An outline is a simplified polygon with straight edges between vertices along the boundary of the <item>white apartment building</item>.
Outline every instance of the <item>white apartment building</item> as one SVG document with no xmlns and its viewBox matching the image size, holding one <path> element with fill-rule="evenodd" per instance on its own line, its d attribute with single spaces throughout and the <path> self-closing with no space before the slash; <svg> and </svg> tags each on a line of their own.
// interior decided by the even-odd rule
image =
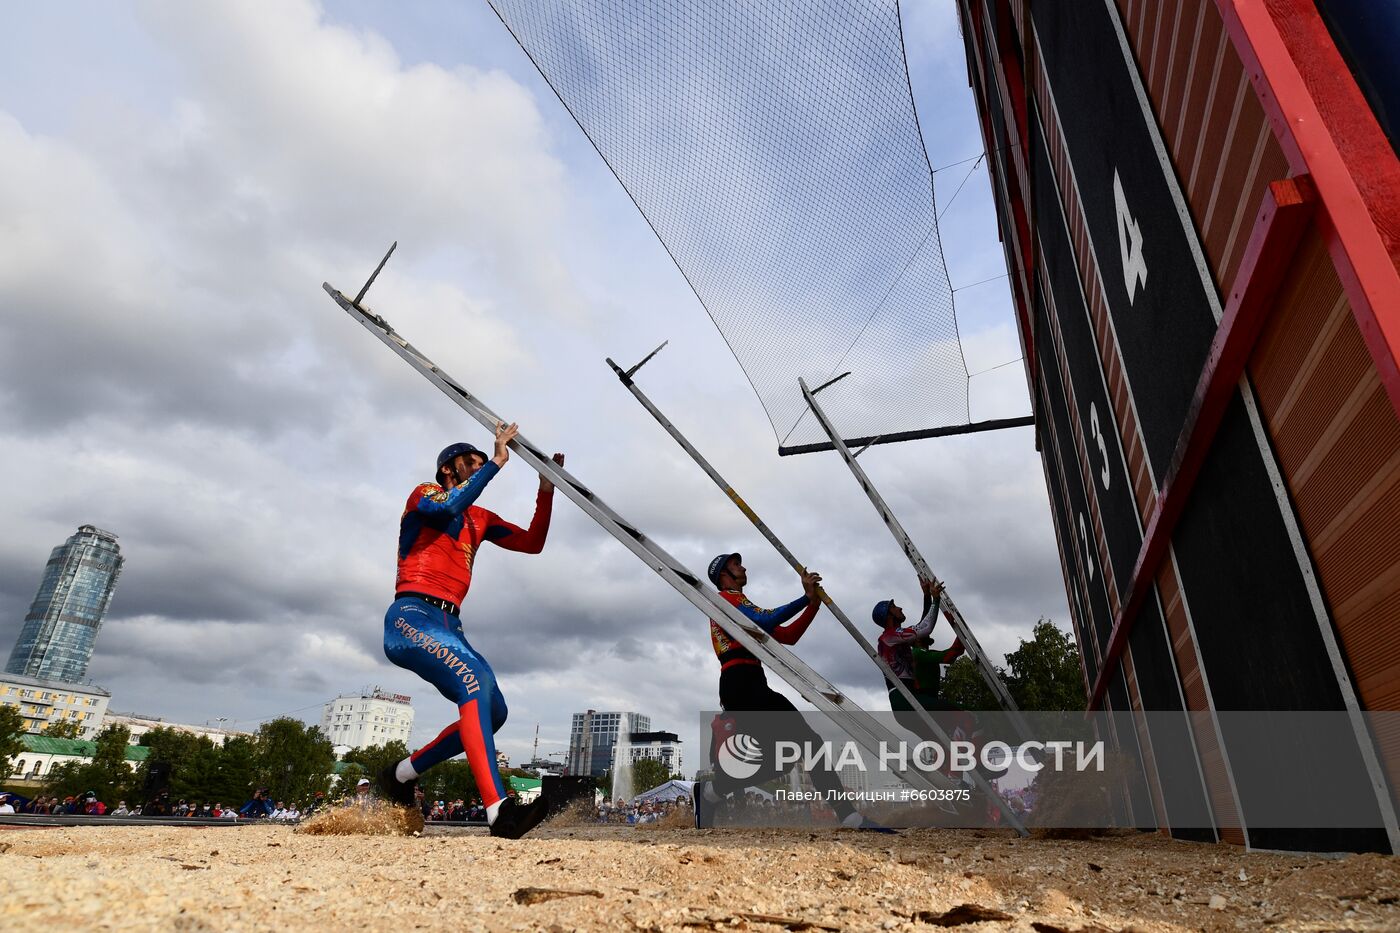
<svg viewBox="0 0 1400 933">
<path fill-rule="evenodd" d="M 337 748 L 354 749 L 386 744 L 397 739 L 407 743 L 412 730 L 414 715 L 410 696 L 388 693 L 377 687 L 341 695 L 324 706 L 320 729 Z"/>
<path fill-rule="evenodd" d="M 630 734 L 630 757 L 633 764 L 644 759 L 660 760 L 666 767 L 669 774 L 683 773 L 681 741 L 678 734 L 662 731 L 638 732 Z"/>
<path fill-rule="evenodd" d="M 159 717 L 147 716 L 132 712 L 112 712 L 107 714 L 104 725 L 118 725 L 127 727 L 130 733 L 129 744 L 138 746 L 141 736 L 155 729 L 166 729 L 208 738 L 217 746 L 221 746 L 230 738 L 236 736 L 251 737 L 252 733 L 208 725 L 188 724 L 168 721 Z"/>
<path fill-rule="evenodd" d="M 34 734 L 40 733 L 51 723 L 62 721 L 76 722 L 80 730 L 80 739 L 92 740 L 102 728 L 110 699 L 110 693 L 99 687 L 40 679 L 20 674 L 0 673 L 0 704 L 16 707 L 24 719 L 26 732 Z"/>
</svg>

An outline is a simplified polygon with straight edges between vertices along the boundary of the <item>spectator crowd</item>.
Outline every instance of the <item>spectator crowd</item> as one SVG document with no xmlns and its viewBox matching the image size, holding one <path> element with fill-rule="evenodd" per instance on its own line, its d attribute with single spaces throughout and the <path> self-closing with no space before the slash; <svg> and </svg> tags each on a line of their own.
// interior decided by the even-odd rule
<svg viewBox="0 0 1400 933">
<path fill-rule="evenodd" d="M 297 803 L 272 800 L 264 789 L 260 789 L 241 807 L 227 806 L 220 801 L 211 803 L 181 799 L 172 802 L 167 794 L 159 794 L 148 801 L 131 806 L 123 799 L 110 809 L 93 791 L 77 796 L 43 796 L 27 799 L 14 794 L 0 794 L 0 814 L 10 813 L 40 815 L 75 815 L 125 817 L 154 817 L 184 819 L 262 819 L 282 823 L 296 823 L 325 805 L 325 794 L 319 793 L 303 807 Z"/>
<path fill-rule="evenodd" d="M 595 821 L 599 823 L 642 825 L 659 821 L 675 813 L 684 813 L 688 819 L 692 811 L 689 798 L 682 796 L 674 800 L 637 803 L 628 803 L 619 798 L 614 802 L 605 801 L 595 809 Z"/>
</svg>

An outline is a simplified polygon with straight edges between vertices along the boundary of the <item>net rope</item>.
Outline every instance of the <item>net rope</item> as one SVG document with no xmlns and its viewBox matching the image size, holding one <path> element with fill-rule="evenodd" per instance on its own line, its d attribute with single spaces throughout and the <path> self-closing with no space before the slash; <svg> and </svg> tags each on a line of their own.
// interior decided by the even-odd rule
<svg viewBox="0 0 1400 933">
<path fill-rule="evenodd" d="M 823 407 L 844 436 L 894 433 L 969 421 L 968 378 L 939 234 L 934 181 L 911 95 L 897 0 L 713 3 L 677 0 L 490 0 L 493 8 L 599 152 L 668 251 L 730 348 L 762 403 L 780 445 L 825 440 L 797 388 L 799 375 L 815 386 L 848 369 L 853 374 L 822 395 Z"/>
</svg>

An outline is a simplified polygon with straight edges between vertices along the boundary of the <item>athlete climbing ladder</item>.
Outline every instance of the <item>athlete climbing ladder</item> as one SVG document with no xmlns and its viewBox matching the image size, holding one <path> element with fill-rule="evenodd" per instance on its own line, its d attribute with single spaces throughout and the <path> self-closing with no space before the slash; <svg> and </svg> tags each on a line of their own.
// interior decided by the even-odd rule
<svg viewBox="0 0 1400 933">
<path fill-rule="evenodd" d="M 544 477 L 696 607 L 798 691 L 802 697 L 823 712 L 869 752 L 878 755 L 882 744 L 895 748 L 901 741 L 894 733 L 744 616 L 657 544 L 615 512 L 595 494 L 520 434 L 510 443 L 511 450 Z M 429 380 L 481 425 L 491 431 L 502 419 L 394 331 L 386 320 L 359 305 L 384 264 L 383 260 L 353 301 L 326 282 L 322 288 L 351 316 Z M 906 767 L 901 761 L 892 762 L 890 771 L 910 785 L 927 789 L 949 789 L 953 784 L 941 773 Z M 1012 815 L 1012 826 L 1024 836 L 1026 828 Z"/>
<path fill-rule="evenodd" d="M 920 578 L 940 583 L 908 534 L 880 495 L 856 459 L 872 443 L 852 454 L 816 400 L 815 395 L 848 373 L 810 390 L 805 381 L 799 378 L 799 385 L 811 411 L 893 535 Z M 1032 739 L 1031 731 L 1000 676 L 971 631 L 962 615 L 944 588 L 942 608 L 969 656 L 978 666 L 984 680 L 1002 705 L 1019 736 L 1026 742 Z"/>
</svg>

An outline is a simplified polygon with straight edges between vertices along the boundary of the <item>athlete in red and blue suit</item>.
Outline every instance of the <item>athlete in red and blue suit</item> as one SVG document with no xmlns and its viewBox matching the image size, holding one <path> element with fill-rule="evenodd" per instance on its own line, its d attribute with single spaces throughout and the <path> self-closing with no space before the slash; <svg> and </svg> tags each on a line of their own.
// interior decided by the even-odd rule
<svg viewBox="0 0 1400 933">
<path fill-rule="evenodd" d="M 822 739 L 806 723 L 791 701 L 768 686 L 760 659 L 728 635 L 718 623 L 710 619 L 712 645 L 720 664 L 719 698 L 726 717 L 717 717 L 713 725 L 716 752 L 725 738 L 724 731 L 742 728 L 771 747 L 778 739 L 817 749 Z M 755 606 L 744 593 L 748 575 L 739 553 L 724 553 L 712 559 L 707 574 L 720 596 L 780 644 L 794 645 L 807 630 L 820 607 L 820 575 L 809 571 L 800 575 L 804 595 L 772 611 Z M 744 789 L 783 774 L 766 751 L 758 773 L 737 779 L 718 766 L 713 780 L 697 782 L 694 788 L 695 824 L 697 828 L 713 827 L 718 807 L 732 794 L 741 802 Z M 819 764 L 807 771 L 813 785 L 829 802 L 843 826 L 892 833 L 862 816 L 848 801 L 838 774 L 827 765 Z M 779 716 L 744 716 L 748 713 L 791 714 Z"/>
<path fill-rule="evenodd" d="M 552 511 L 553 485 L 542 477 L 531 524 L 526 530 L 473 503 L 509 458 L 508 443 L 518 433 L 515 424 L 497 426 L 492 459 L 467 443 L 447 447 L 438 457 L 438 483 L 420 484 L 409 497 L 400 524 L 396 596 L 385 617 L 384 652 L 392 663 L 417 673 L 458 706 L 459 715 L 435 739 L 380 775 L 380 785 L 395 802 L 413 806 L 416 778 L 432 766 L 465 752 L 494 836 L 520 837 L 544 817 L 544 798 L 524 808 L 507 797 L 497 769 L 493 735 L 506 722 L 507 706 L 488 662 L 466 641 L 458 611 L 471 583 L 474 560 L 483 541 L 520 553 L 540 553 L 545 543 Z M 554 454 L 555 463 L 563 464 L 563 454 Z"/>
</svg>

